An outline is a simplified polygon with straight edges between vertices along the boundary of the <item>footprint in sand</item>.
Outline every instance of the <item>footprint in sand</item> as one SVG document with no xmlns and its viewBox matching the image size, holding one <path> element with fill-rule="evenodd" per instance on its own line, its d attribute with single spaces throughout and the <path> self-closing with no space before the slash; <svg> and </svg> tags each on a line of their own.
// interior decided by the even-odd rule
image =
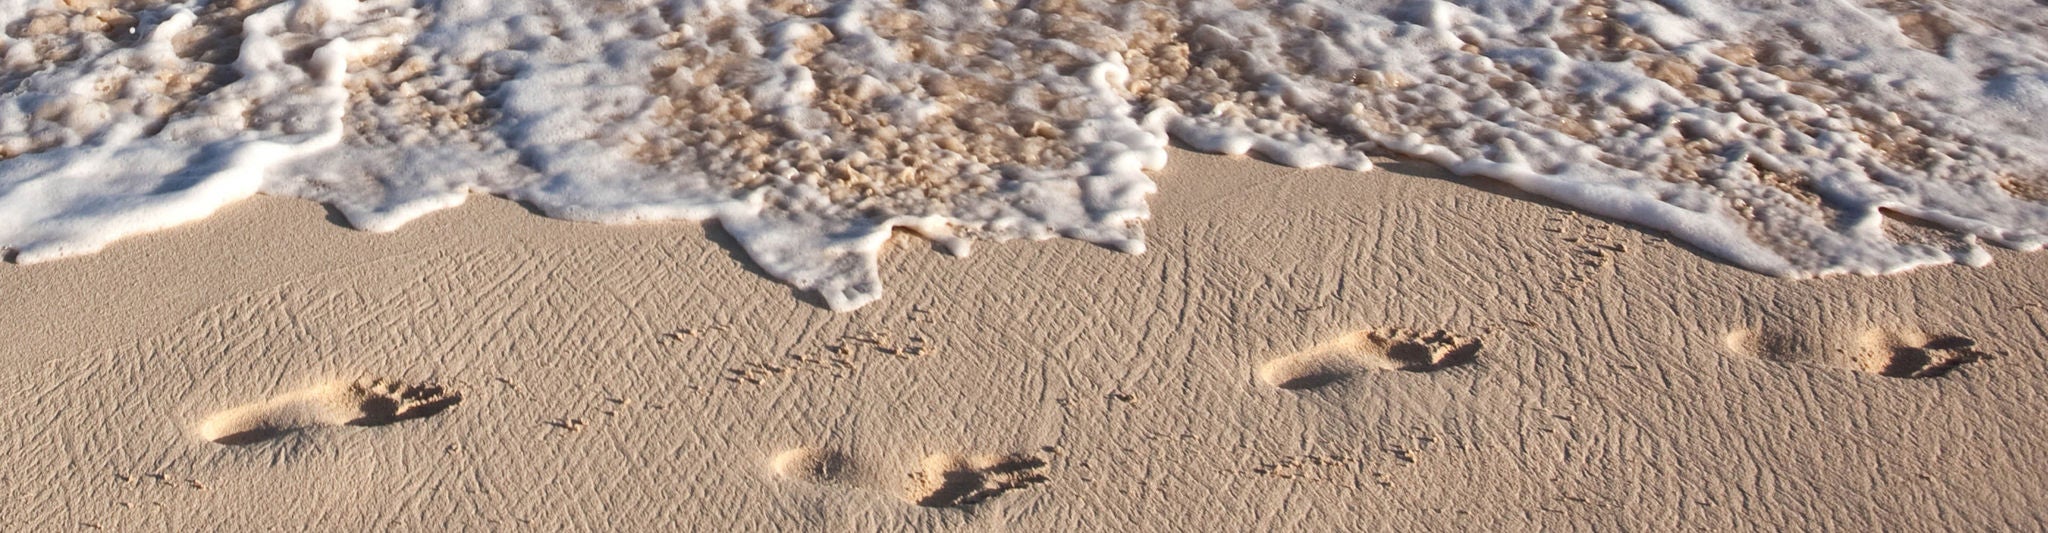
<svg viewBox="0 0 2048 533">
<path fill-rule="evenodd" d="M 198 425 L 197 432 L 201 437 L 220 444 L 235 445 L 251 444 L 309 428 L 347 425 L 362 426 L 377 426 L 436 414 L 459 402 L 461 395 L 430 384 L 417 385 L 378 379 L 361 381 L 336 381 L 284 394 L 261 402 L 245 405 L 210 415 Z"/>
<path fill-rule="evenodd" d="M 1361 372 L 1375 370 L 1395 370 L 1415 372 L 1435 371 L 1472 362 L 1483 345 L 1478 338 L 1456 335 L 1440 330 L 1423 333 L 1401 328 L 1379 328 L 1349 332 L 1310 349 L 1268 361 L 1259 368 L 1259 378 L 1270 386 L 1293 390 L 1319 387 Z"/>
<path fill-rule="evenodd" d="M 1859 340 L 1858 367 L 1864 371 L 1885 376 L 1901 378 L 1922 378 L 1939 377 L 1963 365 L 1987 358 L 1985 354 L 1974 349 L 1976 341 L 1964 337 L 1949 335 L 1930 336 L 1916 331 L 1901 332 L 1873 329 L 1865 332 Z"/>
<path fill-rule="evenodd" d="M 1987 354 L 1975 349 L 1976 342 L 1969 338 L 1952 335 L 1930 335 L 1913 328 L 1869 328 L 1856 335 L 1836 337 L 1813 335 L 1797 331 L 1782 331 L 1775 328 L 1738 328 L 1725 335 L 1724 343 L 1728 349 L 1739 354 L 1780 363 L 1799 363 L 1860 370 L 1867 373 L 1896 378 L 1923 378 L 1940 377 L 1963 365 L 1988 358 Z"/>
<path fill-rule="evenodd" d="M 786 479 L 822 484 L 840 481 L 846 473 L 848 462 L 844 455 L 836 451 L 811 447 L 789 449 L 777 455 L 770 462 L 771 469 L 778 475 Z"/>
<path fill-rule="evenodd" d="M 1048 481 L 1043 471 L 1048 464 L 1046 460 L 1032 454 L 1017 453 L 1005 455 L 984 455 L 971 457 L 954 454 L 937 454 L 925 457 L 918 471 L 911 473 L 902 494 L 908 502 L 927 507 L 961 507 L 973 505 L 1010 491 L 1026 488 Z M 812 447 L 788 449 L 771 458 L 769 467 L 783 479 L 826 485 L 850 483 L 865 486 L 880 484 L 882 480 L 862 475 L 845 455 L 836 451 Z"/>
<path fill-rule="evenodd" d="M 905 497 L 918 505 L 928 507 L 959 507 L 977 504 L 1007 492 L 1029 487 L 1049 480 L 1042 472 L 1047 464 L 1045 460 L 1029 454 L 988 455 L 971 458 L 953 454 L 934 454 L 922 460 L 922 470 L 911 474 Z"/>
</svg>

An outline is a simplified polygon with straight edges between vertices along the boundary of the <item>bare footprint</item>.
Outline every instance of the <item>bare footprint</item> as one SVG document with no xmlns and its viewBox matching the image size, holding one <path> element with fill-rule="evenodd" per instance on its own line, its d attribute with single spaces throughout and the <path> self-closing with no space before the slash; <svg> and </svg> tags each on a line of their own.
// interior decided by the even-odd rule
<svg viewBox="0 0 2048 533">
<path fill-rule="evenodd" d="M 844 455 L 836 451 L 811 447 L 802 447 L 783 451 L 770 460 L 770 468 L 778 475 L 786 479 L 822 484 L 840 481 L 847 470 L 848 462 Z"/>
<path fill-rule="evenodd" d="M 1975 350 L 1975 341 L 1964 337 L 1948 335 L 1931 336 L 1915 331 L 1898 332 L 1872 328 L 1860 336 L 1857 361 L 1861 370 L 1875 374 L 1899 378 L 1922 378 L 1939 377 L 1962 365 L 1975 362 L 1986 357 L 1983 353 Z"/>
<path fill-rule="evenodd" d="M 974 505 L 1009 491 L 1025 488 L 1048 481 L 1042 472 L 1048 461 L 1030 454 L 1016 453 L 1005 455 L 983 455 L 971 457 L 954 454 L 934 454 L 922 460 L 918 471 L 909 474 L 909 481 L 901 494 L 907 501 L 921 506 L 950 508 Z M 847 455 L 839 451 L 816 447 L 801 447 L 784 450 L 771 458 L 768 466 L 777 476 L 787 480 L 816 484 L 881 489 L 887 479 L 873 476 L 874 470 L 860 467 Z"/>
<path fill-rule="evenodd" d="M 1974 340 L 1956 335 L 1930 335 L 1913 328 L 1869 328 L 1853 336 L 1830 336 L 1783 328 L 1737 328 L 1724 337 L 1725 346 L 1735 353 L 1781 363 L 1798 363 L 1829 367 L 1853 369 L 1882 376 L 1900 378 L 1924 378 L 1939 377 L 1963 365 L 1988 358 L 1986 354 L 1976 350 Z"/>
<path fill-rule="evenodd" d="M 1796 329 L 1768 326 L 1752 328 L 1739 328 L 1729 331 L 1723 338 L 1724 347 L 1734 353 L 1780 363 L 1799 363 L 1814 362 L 1827 357 L 1830 350 L 1824 339 Z"/>
<path fill-rule="evenodd" d="M 284 394 L 261 402 L 245 405 L 210 415 L 198 425 L 197 432 L 202 438 L 225 445 L 245 445 L 268 440 L 290 432 L 313 428 L 345 425 L 376 426 L 433 415 L 459 402 L 462 395 L 432 384 L 413 385 L 395 381 L 378 379 L 361 381 L 336 381 Z"/>
<path fill-rule="evenodd" d="M 986 455 L 971 458 L 952 454 L 935 454 L 922 460 L 922 470 L 911 474 L 904 497 L 920 506 L 933 507 L 959 507 L 977 504 L 1006 492 L 1030 487 L 1049 480 L 1042 472 L 1047 463 L 1044 459 L 1028 454 Z"/>
<path fill-rule="evenodd" d="M 1271 360 L 1259 367 L 1259 378 L 1268 385 L 1291 390 L 1319 387 L 1360 372 L 1372 370 L 1395 370 L 1415 372 L 1429 372 L 1472 362 L 1483 345 L 1478 338 L 1456 335 L 1440 330 L 1423 333 L 1401 328 L 1379 328 L 1349 332 L 1310 349 Z"/>
</svg>

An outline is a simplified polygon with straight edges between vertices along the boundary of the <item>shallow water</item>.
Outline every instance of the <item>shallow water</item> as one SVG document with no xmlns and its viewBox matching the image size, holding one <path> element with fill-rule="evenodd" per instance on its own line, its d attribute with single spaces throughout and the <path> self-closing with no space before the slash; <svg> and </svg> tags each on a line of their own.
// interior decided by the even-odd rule
<svg viewBox="0 0 2048 533">
<path fill-rule="evenodd" d="M 2048 8 L 2017 0 L 1967 2 L 1415 1 L 668 2 L 309 0 L 288 1 L 0 0 L 0 243 L 27 263 L 93 252 L 118 238 L 189 222 L 257 192 L 324 201 L 364 230 L 387 231 L 479 192 L 523 200 L 556 217 L 589 221 L 718 220 L 769 274 L 818 293 L 835 309 L 854 309 L 882 295 L 874 257 L 894 227 L 908 227 L 964 254 L 970 241 L 1065 236 L 1141 252 L 1146 202 L 1170 140 L 1204 151 L 1257 154 L 1285 165 L 1369 168 L 1368 155 L 1418 158 L 1513 185 L 1585 210 L 1668 232 L 1728 261 L 1771 275 L 1881 274 L 1931 264 L 1988 262 L 1982 242 L 2033 250 L 2048 242 L 2048 147 L 2035 118 L 2048 110 Z"/>
</svg>

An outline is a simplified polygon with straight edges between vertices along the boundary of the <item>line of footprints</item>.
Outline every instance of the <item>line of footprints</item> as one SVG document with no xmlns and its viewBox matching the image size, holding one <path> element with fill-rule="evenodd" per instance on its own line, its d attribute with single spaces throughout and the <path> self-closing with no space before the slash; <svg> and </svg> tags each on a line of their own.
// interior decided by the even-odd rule
<svg viewBox="0 0 2048 533">
<path fill-rule="evenodd" d="M 328 382 L 216 413 L 202 420 L 196 432 L 207 440 L 230 445 L 250 444 L 313 428 L 339 426 L 377 426 L 434 415 L 462 401 L 461 394 L 434 384 L 415 384 L 385 379 Z M 1856 369 L 1876 375 L 1900 378 L 1940 377 L 1963 365 L 1991 358 L 1970 338 L 1952 335 L 1932 335 L 1913 329 L 1870 328 L 1844 340 L 1765 328 L 1737 328 L 1724 335 L 1724 348 L 1737 354 L 1782 363 L 1805 363 Z M 1473 363 L 1484 345 L 1480 339 L 1439 330 L 1423 332 L 1400 328 L 1377 328 L 1348 332 L 1309 349 L 1270 360 L 1257 369 L 1260 380 L 1273 387 L 1292 390 L 1319 388 L 1366 372 L 1390 370 L 1428 372 Z"/>
<path fill-rule="evenodd" d="M 434 415 L 462 401 L 462 394 L 434 384 L 414 384 L 385 378 L 328 382 L 211 414 L 200 422 L 196 431 L 201 438 L 225 445 L 252 444 L 311 429 L 341 426 L 378 426 Z M 1422 334 L 1402 329 L 1380 329 L 1348 333 L 1310 350 L 1267 362 L 1259 373 L 1271 385 L 1292 390 L 1325 385 L 1364 370 L 1381 369 L 1429 371 L 1471 362 L 1481 347 L 1477 339 L 1436 331 Z M 927 484 L 943 488 L 954 486 L 971 477 L 959 472 L 1003 471 L 1015 461 L 985 458 L 991 465 L 975 466 L 965 459 L 952 461 L 959 468 L 931 470 Z M 958 499 L 975 500 L 971 495 L 951 497 L 952 489 L 934 490 L 940 498 L 916 498 L 920 502 Z"/>
<path fill-rule="evenodd" d="M 461 394 L 434 384 L 419 384 L 383 379 L 328 382 L 216 413 L 203 419 L 196 429 L 200 437 L 225 445 L 244 445 L 267 441 L 290 433 L 336 426 L 377 426 L 435 415 L 462 401 Z M 1971 339 L 1952 335 L 1929 335 L 1916 330 L 1875 328 L 1842 338 L 1765 328 L 1738 328 L 1724 335 L 1724 347 L 1734 353 L 1763 360 L 1856 369 L 1876 375 L 1899 378 L 1940 377 L 1962 365 L 1989 358 Z M 1348 332 L 1305 350 L 1269 360 L 1258 367 L 1257 378 L 1268 386 L 1289 390 L 1313 389 L 1377 371 L 1430 372 L 1469 364 L 1477 359 L 1484 345 L 1479 338 L 1437 330 L 1425 332 L 1401 328 L 1372 328 Z M 1047 459 L 1034 453 L 974 455 L 940 454 L 928 456 L 907 476 L 900 494 L 907 501 L 924 507 L 951 508 L 970 506 L 1009 492 L 1046 483 Z M 770 468 L 781 478 L 823 485 L 887 485 L 885 480 L 850 461 L 846 455 L 829 449 L 806 447 L 787 450 L 770 459 Z"/>
<path fill-rule="evenodd" d="M 1975 340 L 1957 335 L 1934 335 L 1912 328 L 1869 328 L 1848 336 L 1813 335 L 1803 331 L 1781 331 L 1777 328 L 1736 328 L 1723 337 L 1724 348 L 1736 354 L 1779 363 L 1798 363 L 1857 370 L 1885 377 L 1914 379 L 1940 377 L 1963 365 L 1993 357 L 1977 349 Z M 1306 350 L 1271 359 L 1258 368 L 1258 378 L 1267 385 L 1288 390 L 1314 389 L 1373 371 L 1431 372 L 1475 362 L 1484 344 L 1480 339 L 1439 330 L 1424 332 L 1400 328 L 1377 328 L 1348 332 Z"/>
</svg>

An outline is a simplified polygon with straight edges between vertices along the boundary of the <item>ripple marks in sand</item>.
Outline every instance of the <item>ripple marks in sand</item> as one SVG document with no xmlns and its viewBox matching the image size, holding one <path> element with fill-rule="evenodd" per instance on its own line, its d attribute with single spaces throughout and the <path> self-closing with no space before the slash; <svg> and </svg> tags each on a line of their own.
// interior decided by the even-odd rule
<svg viewBox="0 0 2048 533">
<path fill-rule="evenodd" d="M 1048 462 L 1030 454 L 989 455 L 970 458 L 952 454 L 937 454 L 925 458 L 922 463 L 922 470 L 911 474 L 905 495 L 908 500 L 925 507 L 962 507 L 976 504 L 1010 491 L 1026 488 L 1049 480 L 1042 472 Z"/>
<path fill-rule="evenodd" d="M 267 400 L 222 411 L 209 416 L 197 427 L 200 437 L 220 444 L 241 445 L 265 441 L 287 433 L 311 428 L 346 425 L 377 426 L 436 414 L 459 402 L 462 395 L 433 384 L 409 384 L 391 380 L 376 379 L 357 381 L 335 381 L 287 393 Z"/>
<path fill-rule="evenodd" d="M 1799 363 L 1854 369 L 1881 376 L 1910 379 L 1940 377 L 1963 365 L 1990 357 L 1977 349 L 1974 339 L 1953 335 L 1929 335 L 1911 328 L 1870 328 L 1850 337 L 1834 338 L 1797 331 L 1782 331 L 1771 328 L 1754 329 L 1740 328 L 1729 332 L 1724 339 L 1727 348 L 1739 354 L 1782 363 Z"/>
<path fill-rule="evenodd" d="M 1378 328 L 1350 332 L 1307 350 L 1271 360 L 1259 367 L 1259 377 L 1264 383 L 1278 388 L 1294 390 L 1319 387 L 1361 372 L 1373 370 L 1395 370 L 1415 372 L 1428 372 L 1470 363 L 1483 346 L 1478 338 L 1452 334 L 1442 330 L 1423 333 L 1401 328 Z"/>
</svg>

